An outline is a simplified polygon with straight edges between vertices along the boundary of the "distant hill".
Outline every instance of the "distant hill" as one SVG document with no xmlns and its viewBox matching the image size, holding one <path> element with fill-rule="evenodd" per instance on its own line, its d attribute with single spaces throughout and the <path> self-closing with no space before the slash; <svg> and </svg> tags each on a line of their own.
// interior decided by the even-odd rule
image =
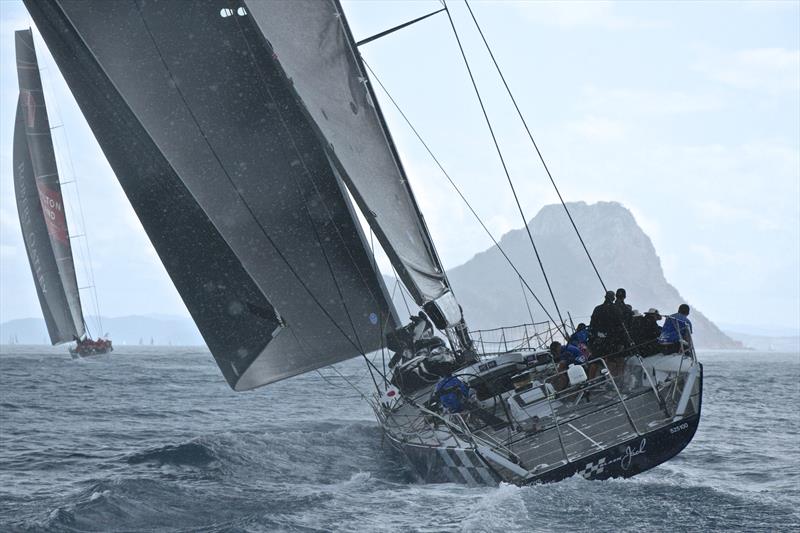
<svg viewBox="0 0 800 533">
<path fill-rule="evenodd" d="M 630 211 L 618 203 L 602 202 L 590 205 L 580 202 L 567 204 L 609 289 L 626 288 L 630 305 L 642 311 L 654 306 L 664 314 L 674 313 L 680 303 L 693 304 L 665 279 L 659 258 L 650 239 L 638 225 Z M 564 317 L 569 310 L 575 322 L 587 322 L 593 307 L 603 300 L 603 292 L 561 206 L 551 205 L 543 208 L 529 224 Z M 518 279 L 498 250 L 492 247 L 476 255 L 465 263 L 450 270 L 448 275 L 471 328 L 477 329 L 526 323 L 531 320 Z M 117 344 L 150 344 L 151 337 L 154 344 L 199 345 L 205 344 L 190 317 L 149 315 L 103 318 L 104 329 Z M 553 306 L 525 231 L 518 228 L 501 237 L 500 244 L 552 314 Z M 693 306 L 690 316 L 695 328 L 695 343 L 702 348 L 743 348 L 742 343 L 725 334 Z M 19 343 L 48 344 L 43 319 L 21 319 L 0 324 L 0 344 L 15 338 Z M 387 277 L 387 285 L 402 319 L 407 318 L 406 306 L 392 279 Z M 545 315 L 529 295 L 529 302 L 535 322 L 547 320 Z M 686 269 L 692 267 L 691 255 L 685 258 Z"/>
<path fill-rule="evenodd" d="M 680 303 L 693 304 L 665 279 L 660 260 L 650 239 L 638 225 L 630 211 L 617 202 L 600 202 L 590 205 L 583 202 L 567 204 L 608 288 L 625 287 L 628 295 L 627 302 L 640 312 L 654 306 L 663 314 L 675 313 Z M 587 322 L 593 307 L 603 301 L 603 291 L 593 271 L 561 205 L 547 205 L 531 220 L 529 225 L 564 318 L 568 310 L 575 322 Z M 471 328 L 477 329 L 526 323 L 531 320 L 523 295 L 519 279 L 496 248 L 491 247 L 463 264 L 448 271 L 449 278 Z M 525 229 L 511 230 L 500 239 L 500 244 L 554 317 L 555 312 Z M 690 318 L 694 325 L 696 346 L 703 348 L 743 348 L 742 344 L 724 333 L 697 309 L 692 307 Z M 544 321 L 547 317 L 528 294 L 529 303 L 535 321 Z M 399 297 L 395 295 L 395 304 L 405 319 L 405 306 Z M 686 268 L 691 268 L 691 257 L 686 257 Z M 389 280 L 387 284 L 392 291 L 393 281 Z"/>
<path fill-rule="evenodd" d="M 777 336 L 755 335 L 747 333 L 742 333 L 730 331 L 726 331 L 727 335 L 736 340 L 741 342 L 746 348 L 757 350 L 759 351 L 793 353 L 800 353 L 800 336 Z"/>
<path fill-rule="evenodd" d="M 150 315 L 146 316 L 102 317 L 103 332 L 92 332 L 93 336 L 103 335 L 107 332 L 110 338 L 118 345 L 124 344 L 133 345 L 143 344 L 168 345 L 204 345 L 204 342 L 193 322 L 189 317 L 162 315 Z M 49 339 L 44 321 L 40 318 L 26 318 L 0 323 L 0 344 L 15 341 L 20 344 L 49 344 Z M 93 317 L 88 317 L 89 326 L 97 323 Z"/>
</svg>

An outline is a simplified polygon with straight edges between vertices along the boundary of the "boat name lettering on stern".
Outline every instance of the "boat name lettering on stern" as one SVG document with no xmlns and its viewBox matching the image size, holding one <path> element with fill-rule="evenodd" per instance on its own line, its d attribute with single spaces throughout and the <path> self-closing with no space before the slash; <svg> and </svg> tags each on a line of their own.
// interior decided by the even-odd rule
<svg viewBox="0 0 800 533">
<path fill-rule="evenodd" d="M 646 441 L 647 440 L 643 438 L 639 445 L 638 449 L 632 449 L 629 445 L 626 449 L 625 453 L 621 459 L 620 465 L 623 470 L 628 470 L 631 464 L 632 458 L 645 452 Z"/>
<path fill-rule="evenodd" d="M 646 440 L 644 437 L 636 448 L 632 448 L 631 446 L 627 446 L 625 452 L 621 455 L 613 459 L 608 460 L 604 465 L 611 465 L 618 462 L 620 463 L 620 467 L 624 470 L 628 470 L 631 464 L 632 458 L 645 452 Z"/>
</svg>

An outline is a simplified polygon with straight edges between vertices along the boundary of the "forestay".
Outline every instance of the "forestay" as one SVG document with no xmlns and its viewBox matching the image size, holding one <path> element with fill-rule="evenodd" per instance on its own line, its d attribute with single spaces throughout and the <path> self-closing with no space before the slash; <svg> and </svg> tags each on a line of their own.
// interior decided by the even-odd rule
<svg viewBox="0 0 800 533">
<path fill-rule="evenodd" d="M 38 64 L 31 30 L 15 31 L 16 60 L 19 86 L 19 94 L 14 131 L 13 161 L 15 194 L 23 237 L 39 300 L 52 344 L 67 342 L 84 335 L 85 328 L 65 212 Z"/>
<path fill-rule="evenodd" d="M 246 6 L 274 52 L 282 69 L 292 81 L 292 86 L 325 143 L 327 151 L 404 283 L 418 304 L 422 305 L 440 297 L 448 291 L 447 281 L 428 232 L 368 81 L 340 5 L 336 0 L 255 1 L 247 0 Z"/>
<path fill-rule="evenodd" d="M 24 0 L 165 267 L 229 383 L 240 391 L 328 365 L 381 346 L 384 332 L 398 324 L 352 207 L 321 142 L 253 20 L 226 2 L 86 2 L 70 0 Z"/>
</svg>

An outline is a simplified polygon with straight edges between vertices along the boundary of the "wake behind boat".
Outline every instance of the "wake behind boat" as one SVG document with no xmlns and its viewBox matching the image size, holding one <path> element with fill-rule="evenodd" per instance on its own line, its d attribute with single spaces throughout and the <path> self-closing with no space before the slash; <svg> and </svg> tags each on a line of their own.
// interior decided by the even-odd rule
<svg viewBox="0 0 800 533">
<path fill-rule="evenodd" d="M 69 0 L 24 0 L 130 202 L 229 385 L 239 392 L 362 356 L 376 386 L 373 407 L 386 435 L 426 480 L 477 483 L 554 481 L 579 472 L 593 479 L 634 475 L 675 456 L 692 438 L 700 416 L 702 369 L 686 336 L 675 350 L 647 353 L 614 323 L 615 334 L 598 322 L 591 323 L 591 360 L 565 364 L 557 336 L 572 337 L 543 268 L 539 262 L 553 304 L 545 306 L 482 221 L 482 225 L 511 267 L 500 275 L 515 276 L 548 316 L 548 323 L 471 332 L 414 195 L 358 47 L 443 11 L 459 37 L 447 7 L 358 42 L 353 38 L 338 0 L 142 2 L 138 0 L 88 3 Z M 421 313 L 411 325 L 402 327 L 376 260 L 373 236 Z M 502 166 L 537 260 L 539 254 L 506 164 Z M 394 353 L 388 369 L 367 355 L 388 346 Z M 571 222 L 591 264 L 595 265 L 575 223 Z M 434 325 L 447 341 L 433 335 Z"/>
</svg>

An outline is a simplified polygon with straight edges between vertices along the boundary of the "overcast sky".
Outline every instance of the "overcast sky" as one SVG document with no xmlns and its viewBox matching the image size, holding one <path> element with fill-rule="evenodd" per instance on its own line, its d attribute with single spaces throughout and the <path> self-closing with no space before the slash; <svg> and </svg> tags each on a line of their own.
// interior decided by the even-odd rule
<svg viewBox="0 0 800 533">
<path fill-rule="evenodd" d="M 566 200 L 615 200 L 630 208 L 655 245 L 668 279 L 687 299 L 717 322 L 800 328 L 800 3 L 796 2 L 476 2 L 471 4 Z M 497 236 L 522 224 L 484 124 L 445 15 L 439 15 L 361 48 L 363 55 Z M 187 313 L 39 36 L 35 35 L 52 125 L 64 125 L 53 132 L 63 181 L 78 181 L 103 315 Z M 11 172 L 13 122 L 18 91 L 14 64 L 13 31 L 33 25 L 20 1 L 0 0 L 0 321 L 41 315 L 18 224 Z M 379 94 L 415 191 L 446 267 L 457 266 L 491 244 L 381 92 Z M 485 94 L 528 219 L 556 198 L 488 62 L 462 3 L 452 2 L 451 9 Z M 394 2 L 350 1 L 343 5 L 357 40 L 440 7 L 436 1 Z M 86 284 L 84 243 L 75 240 L 80 285 Z M 74 184 L 64 185 L 65 199 L 76 205 Z M 75 216 L 69 218 L 72 234 L 84 232 Z"/>
</svg>

